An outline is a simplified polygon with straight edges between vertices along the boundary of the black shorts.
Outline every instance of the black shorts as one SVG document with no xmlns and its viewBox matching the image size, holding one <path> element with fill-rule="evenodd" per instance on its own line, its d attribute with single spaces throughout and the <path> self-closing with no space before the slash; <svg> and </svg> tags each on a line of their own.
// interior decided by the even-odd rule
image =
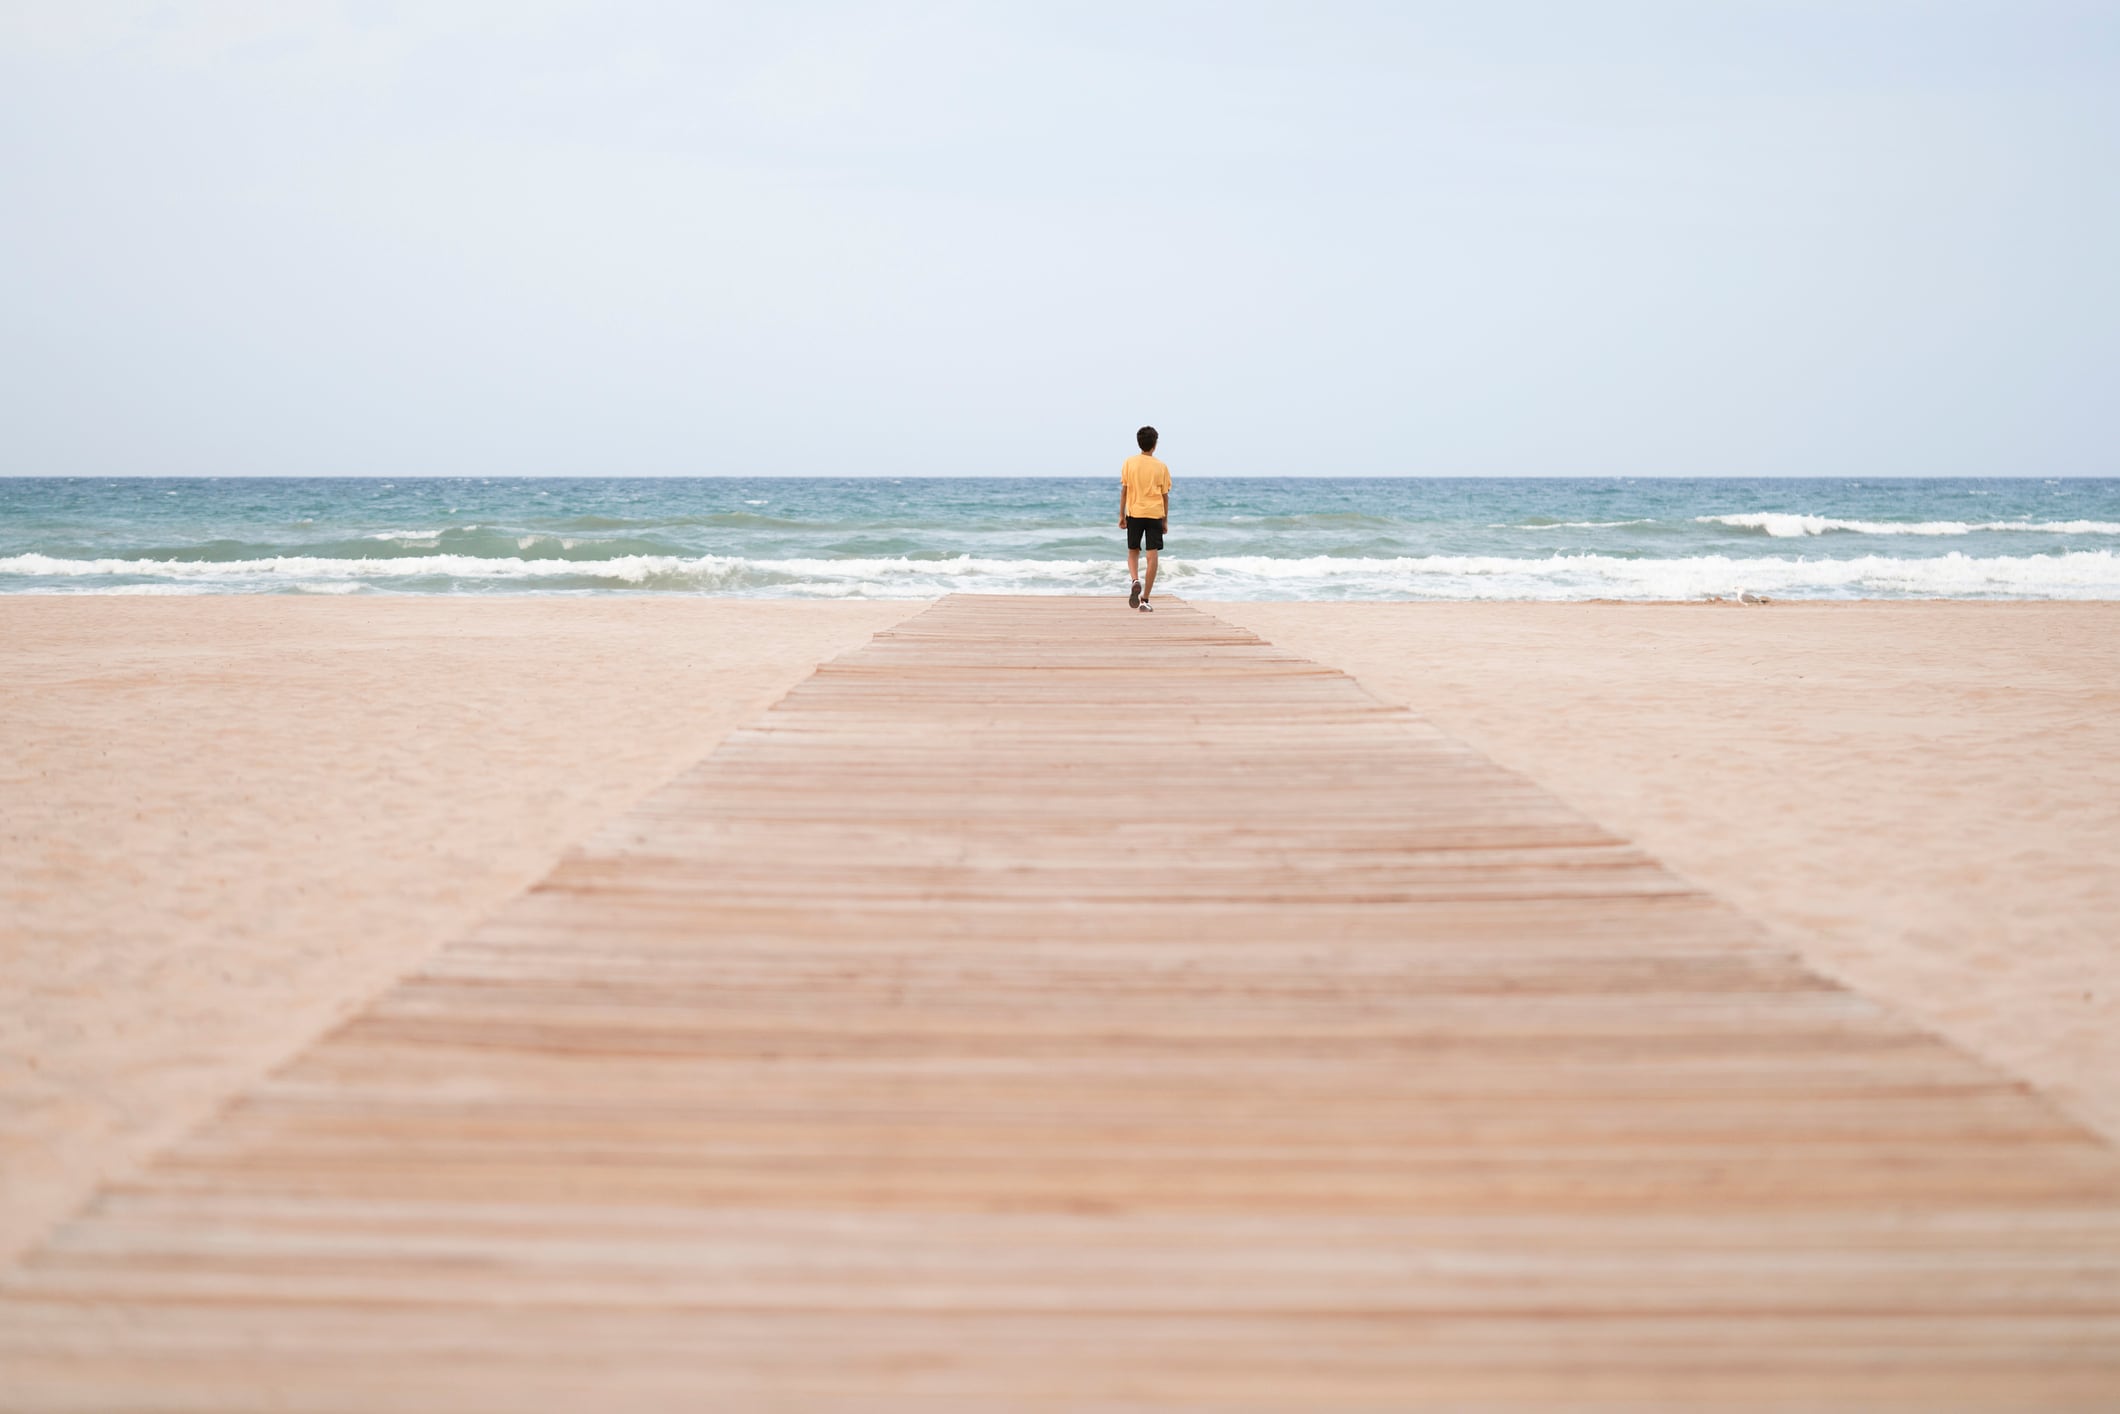
<svg viewBox="0 0 2120 1414">
<path fill-rule="evenodd" d="M 1145 547 L 1150 550 L 1159 551 L 1163 548 L 1166 518 L 1127 517 L 1126 522 L 1127 547 L 1131 550 L 1139 550 Z"/>
</svg>

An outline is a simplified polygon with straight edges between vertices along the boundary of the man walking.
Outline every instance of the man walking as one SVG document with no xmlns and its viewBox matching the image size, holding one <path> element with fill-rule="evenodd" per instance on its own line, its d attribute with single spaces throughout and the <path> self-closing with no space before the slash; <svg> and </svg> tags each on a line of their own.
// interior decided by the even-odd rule
<svg viewBox="0 0 2120 1414">
<path fill-rule="evenodd" d="M 1159 553 L 1164 543 L 1171 483 L 1167 466 L 1153 455 L 1159 435 L 1153 426 L 1144 426 L 1136 432 L 1140 454 L 1128 458 L 1122 469 L 1122 490 L 1119 523 L 1126 533 L 1128 550 L 1128 573 L 1131 584 L 1129 605 L 1143 612 L 1151 611 L 1150 597 L 1157 574 Z M 1139 557 L 1145 545 L 1147 559 L 1145 583 L 1139 571 Z"/>
</svg>

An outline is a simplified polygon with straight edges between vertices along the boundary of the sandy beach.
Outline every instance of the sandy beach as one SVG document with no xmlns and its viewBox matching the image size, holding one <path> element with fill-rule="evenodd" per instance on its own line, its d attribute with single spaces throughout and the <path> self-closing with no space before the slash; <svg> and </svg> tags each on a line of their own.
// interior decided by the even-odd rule
<svg viewBox="0 0 2120 1414">
<path fill-rule="evenodd" d="M 921 605 L 664 599 L 57 598 L 0 598 L 0 841 L 0 960 L 0 1254 L 17 1251 L 104 1180 L 168 1141 L 543 872 L 566 847 L 705 751 L 811 671 Z M 1755 915 L 1813 964 L 2021 1076 L 2109 1136 L 2120 1136 L 2120 959 L 2109 943 L 2120 887 L 2120 606 L 2104 604 L 1447 605 L 1246 603 L 1201 606 L 1406 704 Z"/>
<path fill-rule="evenodd" d="M 0 1260 L 77 1205 L 94 1185 L 187 1130 L 248 1078 L 285 1058 L 422 957 L 539 877 L 566 847 L 709 749 L 812 670 L 920 606 L 703 600 L 128 598 L 0 597 L 0 1121 Z"/>
<path fill-rule="evenodd" d="M 1285 646 L 1343 670 L 1548 788 L 1758 919 L 1822 973 L 1902 1007 L 1913 1018 L 2044 1090 L 2078 1118 L 2120 1141 L 2120 772 L 2120 603 L 1869 602 L 1765 604 L 1225 604 L 1214 611 Z"/>
</svg>

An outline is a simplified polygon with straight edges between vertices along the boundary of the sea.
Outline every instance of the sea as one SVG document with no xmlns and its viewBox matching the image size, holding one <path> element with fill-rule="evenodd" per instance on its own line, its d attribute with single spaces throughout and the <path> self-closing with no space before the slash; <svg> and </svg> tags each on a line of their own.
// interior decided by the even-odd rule
<svg viewBox="0 0 2120 1414">
<path fill-rule="evenodd" d="M 951 592 L 1114 594 L 1126 588 L 1115 474 L 1097 478 L 0 478 L 0 592 L 603 595 L 676 594 L 784 598 L 925 598 Z M 1686 600 L 1706 597 L 2120 599 L 2120 479 L 1318 478 L 1185 478 L 1180 470 L 1158 588 L 1201 600 Z"/>
</svg>

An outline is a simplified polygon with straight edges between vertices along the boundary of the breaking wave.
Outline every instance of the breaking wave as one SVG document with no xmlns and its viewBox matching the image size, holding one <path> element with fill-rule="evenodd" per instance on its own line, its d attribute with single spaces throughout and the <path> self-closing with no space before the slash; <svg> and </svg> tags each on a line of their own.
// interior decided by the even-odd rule
<svg viewBox="0 0 2120 1414">
<path fill-rule="evenodd" d="M 2019 532 L 2058 535 L 2120 535 L 2120 522 L 2083 520 L 2035 522 L 2029 521 L 1993 521 L 1976 523 L 1956 521 L 1892 522 L 1846 519 L 1791 513 L 1758 512 L 1737 514 L 1696 516 L 1695 523 L 1724 525 L 1732 528 L 1758 531 L 1775 538 L 1797 538 L 1838 532 L 1875 535 L 1960 536 L 1983 532 Z"/>
<path fill-rule="evenodd" d="M 2019 556 L 1971 556 L 1956 551 L 1917 559 L 1874 555 L 1847 558 L 1702 556 L 1654 558 L 1581 553 L 1528 557 L 1449 555 L 1382 557 L 1166 556 L 1161 581 L 1174 592 L 1203 599 L 1688 599 L 1748 592 L 1792 598 L 1923 597 L 2120 598 L 2120 554 L 2102 549 Z M 315 592 L 478 590 L 546 593 L 667 591 L 762 597 L 924 598 L 950 592 L 1051 593 L 1120 592 L 1125 575 L 1117 559 L 955 557 L 779 558 L 708 555 L 626 555 L 596 560 L 448 555 L 374 559 L 284 556 L 225 561 L 130 558 L 68 558 L 32 553 L 0 558 L 0 588 L 45 587 L 86 592 Z"/>
</svg>

